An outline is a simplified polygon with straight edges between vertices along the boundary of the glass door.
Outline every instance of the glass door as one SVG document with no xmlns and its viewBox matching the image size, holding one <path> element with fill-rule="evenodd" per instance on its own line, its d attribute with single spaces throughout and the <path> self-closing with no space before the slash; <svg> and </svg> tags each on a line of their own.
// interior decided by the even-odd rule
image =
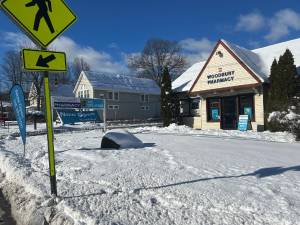
<svg viewBox="0 0 300 225">
<path fill-rule="evenodd" d="M 225 130 L 232 130 L 237 129 L 237 122 L 238 118 L 237 113 L 237 98 L 235 97 L 225 97 L 223 98 L 222 99 L 222 104 L 221 123 L 221 128 Z"/>
</svg>

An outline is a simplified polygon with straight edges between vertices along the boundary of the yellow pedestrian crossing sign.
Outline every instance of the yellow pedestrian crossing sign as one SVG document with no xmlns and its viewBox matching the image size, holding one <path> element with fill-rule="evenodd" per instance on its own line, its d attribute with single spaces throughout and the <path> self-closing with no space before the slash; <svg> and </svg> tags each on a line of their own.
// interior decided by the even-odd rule
<svg viewBox="0 0 300 225">
<path fill-rule="evenodd" d="M 23 67 L 25 70 L 34 71 L 47 71 L 60 72 L 64 72 L 67 70 L 66 55 L 64 52 L 49 51 L 45 51 L 29 49 L 23 49 L 22 54 Z"/>
<path fill-rule="evenodd" d="M 2 0 L 1 5 L 4 10 L 17 24 L 21 26 L 24 31 L 33 39 L 33 41 L 43 47 L 46 47 L 52 42 L 67 29 L 70 25 L 76 21 L 76 16 L 65 3 L 63 0 Z"/>
</svg>

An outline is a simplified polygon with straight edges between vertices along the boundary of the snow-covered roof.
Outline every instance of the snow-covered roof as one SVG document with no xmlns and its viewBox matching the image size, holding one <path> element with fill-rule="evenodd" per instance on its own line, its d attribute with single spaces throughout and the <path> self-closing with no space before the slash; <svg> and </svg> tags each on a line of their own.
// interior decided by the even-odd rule
<svg viewBox="0 0 300 225">
<path fill-rule="evenodd" d="M 224 40 L 220 40 L 229 47 L 235 54 L 235 55 L 239 57 L 239 59 L 247 65 L 249 69 L 251 69 L 254 74 L 263 82 L 268 79 L 268 75 L 265 73 L 264 73 L 262 69 L 264 64 L 263 60 L 260 57 L 260 56 L 252 51 L 234 44 Z"/>
<path fill-rule="evenodd" d="M 131 76 L 130 76 L 107 74 L 98 73 L 98 72 L 85 71 L 83 72 L 95 90 L 113 90 L 121 92 L 136 93 L 148 94 L 159 95 L 160 93 L 160 89 L 159 87 L 154 80 L 146 79 L 142 78 L 138 78 Z"/>
<path fill-rule="evenodd" d="M 278 61 L 280 55 L 281 55 L 288 49 L 291 51 L 294 57 L 295 65 L 297 66 L 299 73 L 300 71 L 300 38 L 296 39 L 280 43 L 253 50 L 252 51 L 258 55 L 259 55 L 261 60 L 263 61 L 262 70 L 263 72 L 269 76 L 271 66 L 274 59 L 276 57 Z"/>
<path fill-rule="evenodd" d="M 172 89 L 177 92 L 182 92 L 189 91 L 192 85 L 202 69 L 206 62 L 207 61 L 203 61 L 194 64 L 179 77 L 174 81 L 172 83 Z"/>
<path fill-rule="evenodd" d="M 299 72 L 300 66 L 300 38 L 280 43 L 252 50 L 249 50 L 234 44 L 227 42 L 229 41 L 221 40 L 228 46 L 259 78 L 261 78 L 263 82 L 268 80 L 269 75 L 271 66 L 275 58 L 278 60 L 280 56 L 284 54 L 287 48 L 292 52 L 295 61 L 295 65 L 297 66 Z"/>
<path fill-rule="evenodd" d="M 288 49 L 292 52 L 298 72 L 300 73 L 300 38 L 280 43 L 252 50 L 247 49 L 231 43 L 225 40 L 221 40 L 230 50 L 234 52 L 239 59 L 247 65 L 250 70 L 263 82 L 267 82 L 269 76 L 272 63 L 275 58 L 277 59 Z M 206 62 L 202 61 L 193 65 L 172 83 L 174 90 L 179 92 L 188 91 L 198 76 Z"/>
</svg>

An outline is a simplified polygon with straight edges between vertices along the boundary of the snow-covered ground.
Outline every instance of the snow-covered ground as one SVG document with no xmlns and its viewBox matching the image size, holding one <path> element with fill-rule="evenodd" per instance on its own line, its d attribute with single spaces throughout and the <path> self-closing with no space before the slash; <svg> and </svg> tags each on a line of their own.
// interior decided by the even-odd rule
<svg viewBox="0 0 300 225">
<path fill-rule="evenodd" d="M 280 132 L 274 133 L 267 131 L 263 132 L 259 132 L 251 131 L 243 132 L 236 130 L 196 130 L 186 126 L 178 126 L 172 123 L 169 127 L 163 128 L 153 126 L 151 127 L 143 127 L 131 129 L 131 132 L 136 133 L 151 133 L 166 134 L 185 135 L 189 136 L 192 135 L 196 136 L 215 137 L 226 138 L 224 137 L 230 138 L 239 139 L 268 141 L 273 142 L 288 142 L 292 143 L 295 142 L 295 136 L 290 133 L 286 132 Z"/>
<path fill-rule="evenodd" d="M 19 139 L 0 140 L 0 168 L 3 177 L 0 186 L 11 201 L 15 216 L 25 224 L 35 225 L 32 218 L 51 220 L 50 224 L 77 224 L 144 225 L 148 224 L 163 225 L 171 224 L 180 225 L 218 224 L 223 225 L 245 224 L 300 225 L 300 144 L 295 142 L 292 135 L 284 133 L 271 133 L 204 131 L 197 131 L 184 127 L 172 126 L 168 128 L 146 128 L 130 129 L 144 144 L 144 148 L 116 150 L 100 150 L 102 134 L 100 130 L 61 134 L 55 135 L 56 164 L 59 195 L 56 206 L 51 199 L 49 187 L 46 135 L 28 137 L 26 155 L 26 159 L 22 159 L 23 149 Z"/>
</svg>

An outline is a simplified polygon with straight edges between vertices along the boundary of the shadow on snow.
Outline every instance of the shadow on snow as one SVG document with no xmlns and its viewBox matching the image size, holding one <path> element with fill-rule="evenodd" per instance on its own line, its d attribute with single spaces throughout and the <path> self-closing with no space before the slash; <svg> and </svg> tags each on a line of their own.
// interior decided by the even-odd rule
<svg viewBox="0 0 300 225">
<path fill-rule="evenodd" d="M 134 193 L 138 193 L 143 190 L 152 190 L 165 188 L 172 187 L 189 184 L 205 181 L 207 181 L 221 179 L 239 178 L 244 177 L 251 177 L 251 176 L 259 178 L 259 179 L 267 177 L 279 175 L 289 171 L 300 171 L 300 166 L 294 166 L 292 167 L 287 167 L 285 168 L 281 167 L 277 167 L 263 168 L 255 171 L 251 173 L 239 175 L 231 176 L 218 176 L 214 177 L 197 179 L 188 181 L 184 181 L 175 183 L 156 186 L 148 187 L 138 188 L 133 191 Z M 98 193 L 93 193 L 80 195 L 72 196 L 68 196 L 66 197 L 60 196 L 64 199 L 68 199 L 86 197 L 100 196 L 106 194 L 106 191 L 102 190 Z M 121 191 L 115 191 L 118 192 L 123 192 Z"/>
<path fill-rule="evenodd" d="M 289 171 L 300 171 L 300 166 L 294 166 L 292 167 L 285 167 L 287 168 L 280 167 L 276 167 L 264 168 L 257 170 L 254 172 L 246 174 L 231 176 L 218 176 L 214 177 L 197 179 L 195 180 L 185 181 L 169 184 L 161 185 L 159 186 L 147 187 L 135 189 L 135 191 L 145 190 L 154 189 L 158 189 L 176 186 L 187 184 L 195 183 L 203 181 L 222 179 L 238 178 L 245 177 L 254 176 L 261 179 L 262 178 L 278 175 L 282 174 Z"/>
</svg>

